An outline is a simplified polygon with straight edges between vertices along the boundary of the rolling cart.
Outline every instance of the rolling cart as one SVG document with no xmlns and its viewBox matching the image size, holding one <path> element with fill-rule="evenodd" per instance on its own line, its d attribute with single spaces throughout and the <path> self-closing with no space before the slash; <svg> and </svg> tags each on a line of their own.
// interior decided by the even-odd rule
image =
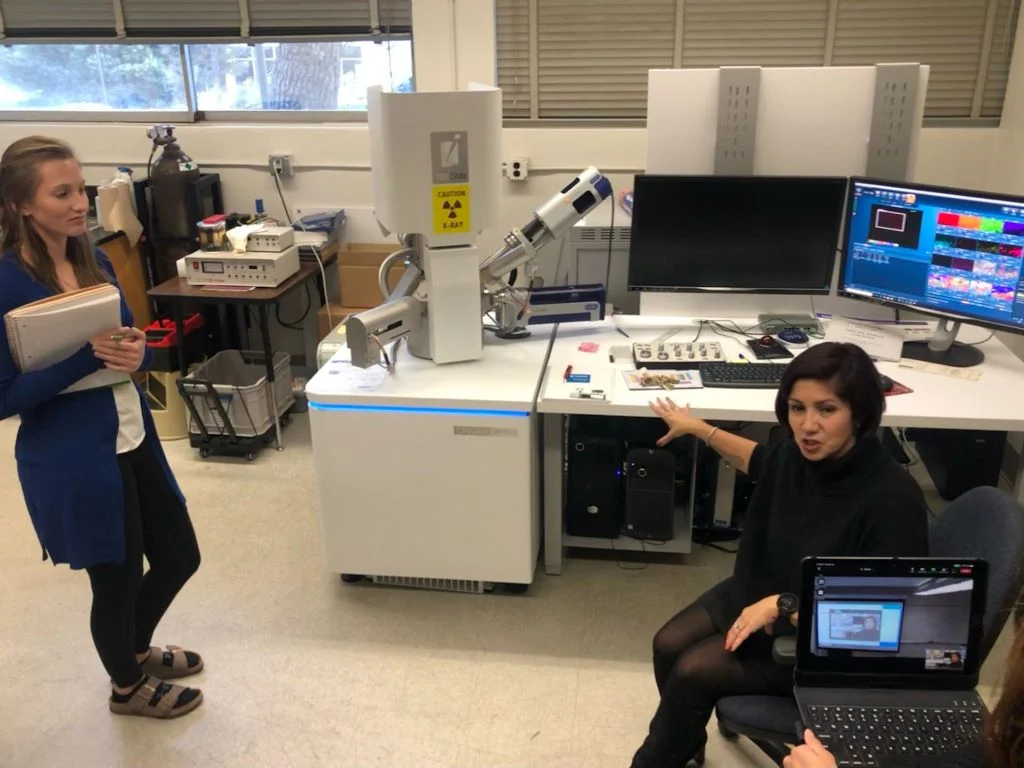
<svg viewBox="0 0 1024 768">
<path fill-rule="evenodd" d="M 274 381 L 268 382 L 267 369 L 262 353 L 225 350 L 212 357 L 187 376 L 177 380 L 177 386 L 189 413 L 189 438 L 191 446 L 198 449 L 202 459 L 212 455 L 243 456 L 252 462 L 261 448 L 276 441 L 275 423 L 278 418 L 283 427 L 288 421 L 288 412 L 294 403 L 290 358 L 286 352 L 278 352 L 273 356 Z"/>
</svg>

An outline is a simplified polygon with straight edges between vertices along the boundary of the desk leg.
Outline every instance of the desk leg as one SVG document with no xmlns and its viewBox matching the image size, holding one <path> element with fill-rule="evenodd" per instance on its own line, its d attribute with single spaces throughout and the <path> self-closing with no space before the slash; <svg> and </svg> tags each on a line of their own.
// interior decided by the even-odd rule
<svg viewBox="0 0 1024 768">
<path fill-rule="evenodd" d="M 188 361 L 186 355 L 186 344 L 183 311 L 182 305 L 178 302 L 173 302 L 172 307 L 172 316 L 175 327 L 176 345 L 179 361 L 179 365 L 180 373 L 183 378 L 188 375 Z"/>
<path fill-rule="evenodd" d="M 551 575 L 561 575 L 564 550 L 563 543 L 563 485 L 564 463 L 564 416 L 560 414 L 542 414 L 543 426 L 543 501 L 545 573 Z"/>
<path fill-rule="evenodd" d="M 275 377 L 272 345 L 269 326 L 268 307 L 266 303 L 259 303 L 258 310 L 263 349 L 267 371 L 267 398 L 274 422 L 276 443 L 278 452 L 284 450 L 284 445 L 279 414 L 277 408 L 275 394 Z"/>
</svg>

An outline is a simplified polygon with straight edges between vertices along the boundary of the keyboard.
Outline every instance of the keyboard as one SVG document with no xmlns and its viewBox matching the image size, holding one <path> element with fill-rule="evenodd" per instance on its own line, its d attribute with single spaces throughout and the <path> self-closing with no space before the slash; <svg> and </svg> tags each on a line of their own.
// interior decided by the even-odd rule
<svg viewBox="0 0 1024 768">
<path fill-rule="evenodd" d="M 777 389 L 786 366 L 782 364 L 757 362 L 745 363 L 725 363 L 714 362 L 699 364 L 698 368 L 704 386 L 710 388 L 718 388 Z"/>
<path fill-rule="evenodd" d="M 903 707 L 810 706 L 808 711 L 811 721 L 808 725 L 835 756 L 839 766 L 877 767 L 881 755 L 903 755 L 922 757 L 953 751 L 966 744 L 977 741 L 982 728 L 982 710 L 966 708 L 944 709 L 925 707 Z"/>
</svg>

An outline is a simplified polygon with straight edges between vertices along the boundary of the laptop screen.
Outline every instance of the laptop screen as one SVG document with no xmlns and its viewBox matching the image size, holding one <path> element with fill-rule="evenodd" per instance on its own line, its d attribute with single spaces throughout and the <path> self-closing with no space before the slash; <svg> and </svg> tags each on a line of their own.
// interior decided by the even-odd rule
<svg viewBox="0 0 1024 768">
<path fill-rule="evenodd" d="M 977 675 L 981 622 L 984 612 L 987 566 L 983 561 L 973 560 L 866 558 L 807 558 L 804 565 L 799 627 L 798 671 L 879 676 L 918 676 L 945 678 Z"/>
</svg>

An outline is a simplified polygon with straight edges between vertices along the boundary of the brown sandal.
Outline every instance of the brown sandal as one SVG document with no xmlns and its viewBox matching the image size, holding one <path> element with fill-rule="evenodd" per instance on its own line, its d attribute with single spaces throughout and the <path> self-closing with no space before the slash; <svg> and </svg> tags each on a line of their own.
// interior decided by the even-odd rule
<svg viewBox="0 0 1024 768">
<path fill-rule="evenodd" d="M 176 679 L 196 674 L 202 671 L 204 664 L 202 658 L 196 653 L 184 650 L 177 646 L 169 645 L 164 648 L 152 647 L 148 658 L 139 665 L 143 674 L 154 676 L 162 680 Z"/>
<path fill-rule="evenodd" d="M 202 691 L 164 682 L 149 674 L 137 688 L 126 702 L 117 702 L 111 697 L 109 704 L 111 712 L 122 715 L 129 715 L 162 719 L 170 719 L 182 716 L 196 709 L 203 701 Z M 196 695 L 185 703 L 179 705 L 179 699 L 186 691 Z"/>
</svg>

